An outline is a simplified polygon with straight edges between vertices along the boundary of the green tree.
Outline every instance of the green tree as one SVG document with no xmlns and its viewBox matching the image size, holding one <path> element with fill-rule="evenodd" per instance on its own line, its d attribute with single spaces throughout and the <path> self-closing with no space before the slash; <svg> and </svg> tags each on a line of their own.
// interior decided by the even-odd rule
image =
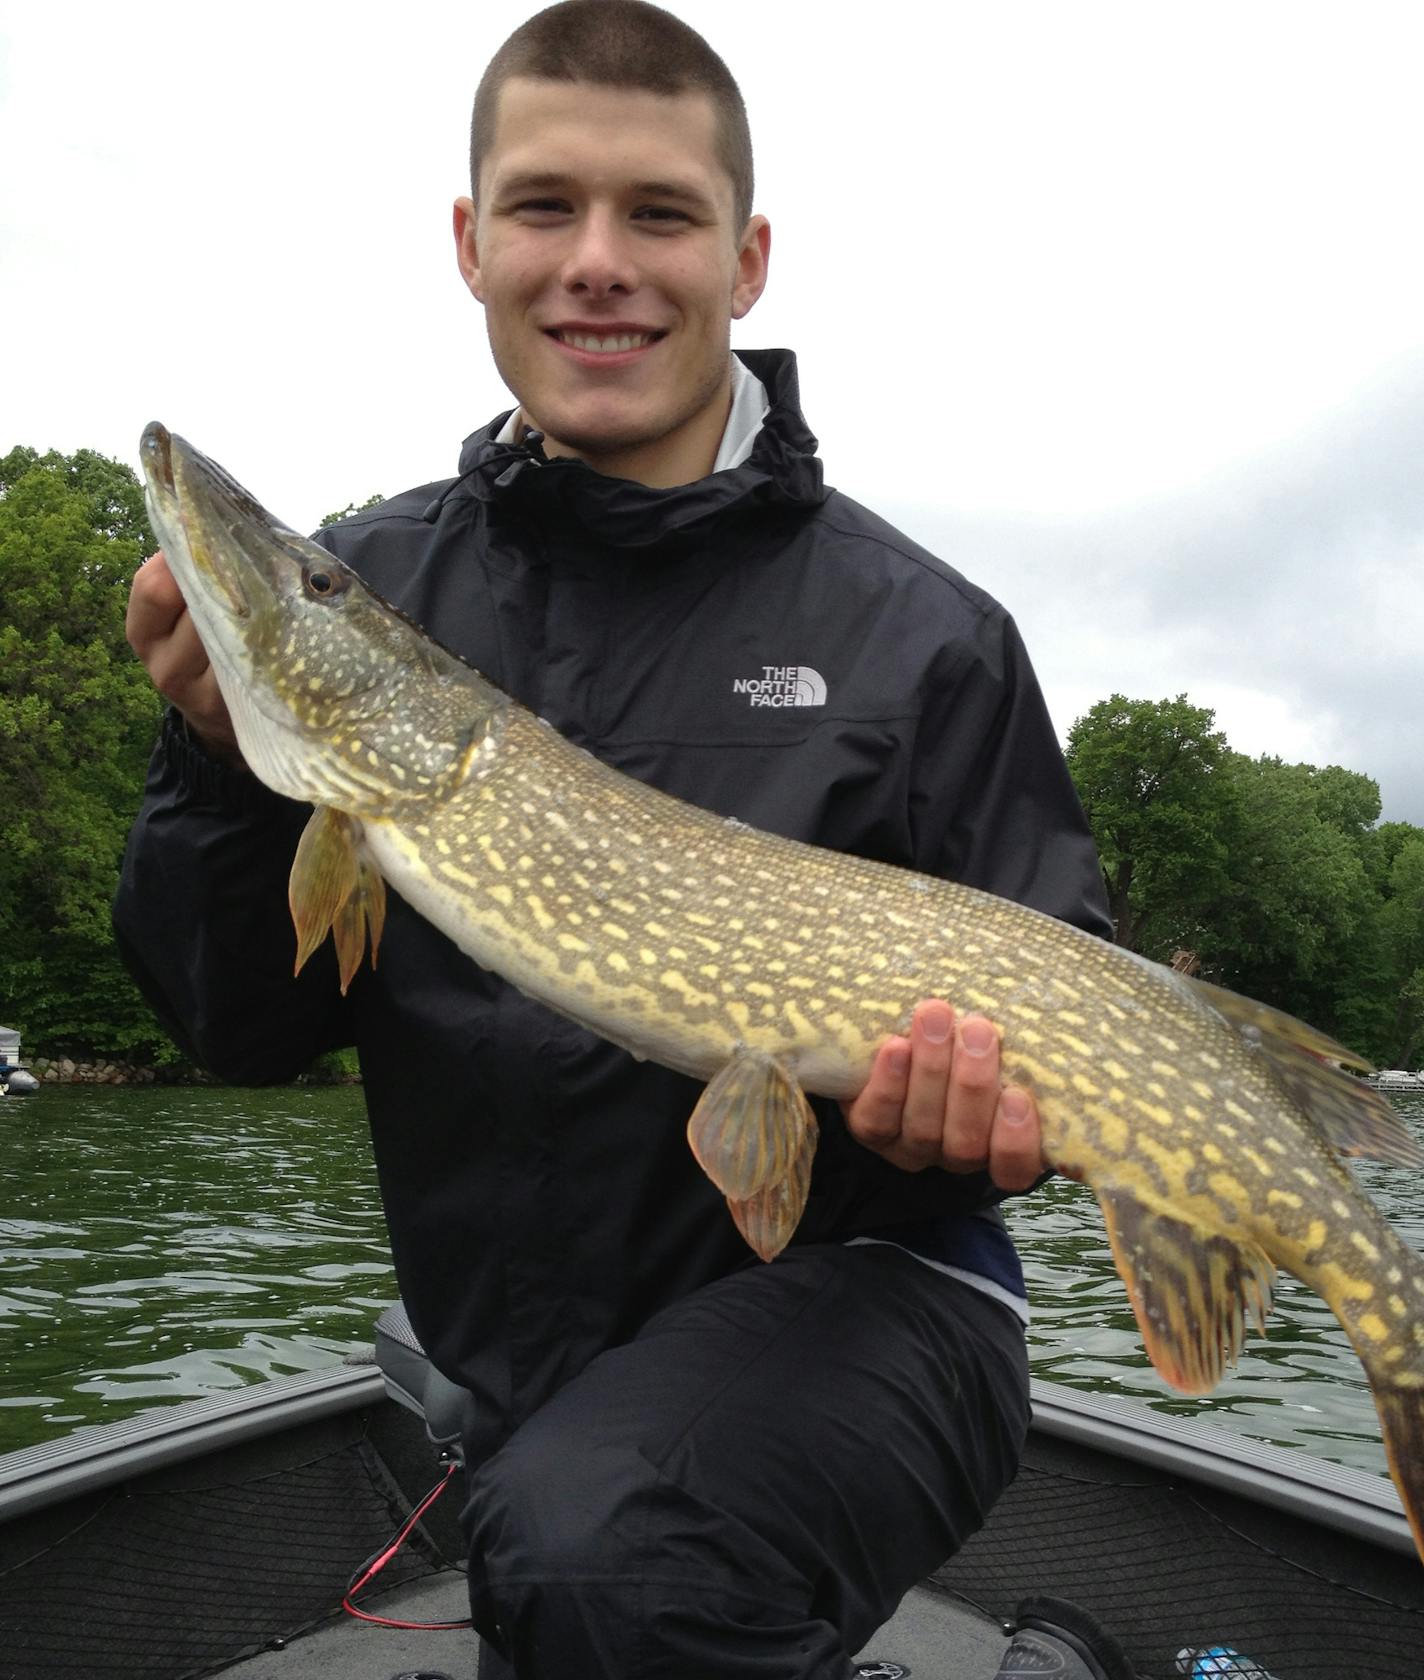
<svg viewBox="0 0 1424 1680">
<path fill-rule="evenodd" d="M 1220 894 L 1226 861 L 1222 834 L 1229 791 L 1219 773 L 1228 747 L 1210 709 L 1190 705 L 1185 695 L 1159 701 L 1131 700 L 1115 693 L 1076 721 L 1068 736 L 1067 761 L 1099 849 L 1118 944 L 1166 961 L 1179 946 L 1196 947 L 1204 908 Z"/>
<path fill-rule="evenodd" d="M 1415 1068 L 1424 1058 L 1424 831 L 1415 828 L 1397 849 L 1390 870 L 1387 899 L 1381 912 L 1393 1008 L 1389 1035 L 1379 1055 L 1388 1065 Z"/>
<path fill-rule="evenodd" d="M 1377 1041 L 1382 1024 L 1379 1008 L 1382 997 L 1379 899 L 1364 862 L 1366 826 L 1379 815 L 1378 788 L 1370 778 L 1339 769 L 1285 764 L 1277 758 L 1230 754 L 1222 769 L 1231 791 L 1222 835 L 1227 860 L 1219 894 L 1204 917 L 1201 948 L 1204 967 L 1223 983 L 1297 1015 L 1367 1051 Z"/>
<path fill-rule="evenodd" d="M 350 503 L 342 510 L 326 514 L 320 522 L 320 526 L 324 527 L 341 522 L 362 511 L 378 506 L 385 498 L 375 493 L 360 504 Z"/>
<path fill-rule="evenodd" d="M 69 456 L 20 447 L 0 459 L 0 757 L 7 795 L 0 805 L 0 995 L 6 1016 L 42 1048 L 123 1053 L 151 1050 L 163 1036 L 122 969 L 112 946 L 108 914 L 126 831 L 137 804 L 162 705 L 124 640 L 123 623 L 129 583 L 135 568 L 154 547 L 137 479 L 125 465 L 84 449 Z"/>
</svg>

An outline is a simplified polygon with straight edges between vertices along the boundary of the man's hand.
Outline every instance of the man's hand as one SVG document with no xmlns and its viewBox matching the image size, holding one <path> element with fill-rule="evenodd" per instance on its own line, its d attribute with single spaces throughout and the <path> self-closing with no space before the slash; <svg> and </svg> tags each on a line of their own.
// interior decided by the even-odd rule
<svg viewBox="0 0 1424 1680">
<path fill-rule="evenodd" d="M 919 1171 L 931 1165 L 962 1173 L 986 1169 L 1000 1190 L 1026 1190 L 1045 1169 L 1036 1107 L 1029 1092 L 1000 1085 L 999 1033 L 983 1016 L 969 1015 L 957 1021 L 954 1010 L 944 1002 L 929 999 L 916 1008 L 909 1036 L 890 1038 L 879 1050 L 867 1084 L 855 1101 L 843 1106 L 848 1128 L 856 1140 L 906 1171 Z"/>
<path fill-rule="evenodd" d="M 146 560 L 134 577 L 126 618 L 126 636 L 159 692 L 184 715 L 192 732 L 212 756 L 240 765 L 243 761 L 228 711 L 202 643 L 162 551 Z"/>
</svg>

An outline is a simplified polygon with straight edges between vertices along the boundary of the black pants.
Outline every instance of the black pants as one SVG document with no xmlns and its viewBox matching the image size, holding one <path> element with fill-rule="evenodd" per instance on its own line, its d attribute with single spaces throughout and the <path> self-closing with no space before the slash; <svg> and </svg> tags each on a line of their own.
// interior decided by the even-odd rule
<svg viewBox="0 0 1424 1680">
<path fill-rule="evenodd" d="M 464 1521 L 470 1540 L 470 1594 L 476 1627 L 525 1680 L 846 1680 L 851 1658 L 909 1590 L 973 1534 L 1014 1473 L 1028 1421 L 1027 1363 L 1022 1328 L 1008 1309 L 890 1246 L 811 1245 L 713 1283 L 655 1316 L 633 1342 L 603 1353 L 527 1422 L 473 1476 Z"/>
</svg>

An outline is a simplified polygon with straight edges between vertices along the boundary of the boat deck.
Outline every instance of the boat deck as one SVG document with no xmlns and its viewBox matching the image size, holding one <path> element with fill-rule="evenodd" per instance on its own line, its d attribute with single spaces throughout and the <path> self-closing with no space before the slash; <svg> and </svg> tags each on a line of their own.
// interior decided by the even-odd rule
<svg viewBox="0 0 1424 1680">
<path fill-rule="evenodd" d="M 468 1630 L 435 1632 L 385 1629 L 347 1618 L 223 1670 L 229 1680 L 390 1680 L 397 1675 L 438 1674 L 453 1680 L 477 1680 L 476 1642 Z M 1002 1626 L 943 1593 L 920 1587 L 910 1594 L 895 1617 L 868 1643 L 863 1659 L 894 1660 L 922 1680 L 993 1680 L 1007 1642 Z M 365 1606 L 392 1619 L 449 1620 L 468 1614 L 463 1575 L 449 1569 L 380 1596 Z"/>
</svg>

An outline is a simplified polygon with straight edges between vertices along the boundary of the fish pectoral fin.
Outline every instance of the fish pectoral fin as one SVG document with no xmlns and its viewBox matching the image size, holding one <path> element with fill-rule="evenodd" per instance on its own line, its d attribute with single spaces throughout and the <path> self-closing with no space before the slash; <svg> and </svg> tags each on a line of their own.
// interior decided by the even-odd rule
<svg viewBox="0 0 1424 1680">
<path fill-rule="evenodd" d="M 1315 1125 L 1338 1155 L 1365 1156 L 1399 1166 L 1424 1167 L 1424 1155 L 1384 1095 L 1342 1071 L 1345 1066 L 1372 1072 L 1369 1062 L 1294 1017 L 1209 983 L 1193 979 L 1186 982 L 1199 997 L 1265 1058 L 1276 1078 L 1305 1117 Z"/>
<path fill-rule="evenodd" d="M 376 968 L 380 940 L 384 925 L 386 903 L 385 884 L 379 873 L 363 858 L 358 858 L 355 886 L 342 905 L 332 925 L 340 971 L 340 989 L 344 996 L 359 966 L 366 947 L 368 929 L 372 968 Z"/>
<path fill-rule="evenodd" d="M 1207 1234 L 1179 1219 L 1153 1211 L 1129 1191 L 1097 1189 L 1115 1262 L 1124 1282 L 1151 1362 L 1165 1381 L 1186 1394 L 1206 1393 L 1217 1385 L 1226 1367 L 1234 1365 L 1243 1344 L 1246 1315 L 1262 1330 L 1271 1304 L 1276 1270 L 1263 1251 L 1248 1240 Z"/>
<path fill-rule="evenodd" d="M 699 1164 L 726 1198 L 738 1227 L 756 1252 L 768 1261 L 785 1246 L 804 1210 L 817 1138 L 816 1119 L 799 1084 L 769 1055 L 740 1049 L 706 1087 L 688 1123 L 688 1141 Z"/>
<path fill-rule="evenodd" d="M 335 936 L 343 996 L 361 962 L 369 926 L 373 968 L 385 916 L 385 887 L 380 875 L 361 854 L 359 825 L 343 813 L 325 806 L 316 808 L 299 841 L 289 879 L 289 903 L 298 941 L 294 972 L 298 974 L 330 930 Z"/>
</svg>

